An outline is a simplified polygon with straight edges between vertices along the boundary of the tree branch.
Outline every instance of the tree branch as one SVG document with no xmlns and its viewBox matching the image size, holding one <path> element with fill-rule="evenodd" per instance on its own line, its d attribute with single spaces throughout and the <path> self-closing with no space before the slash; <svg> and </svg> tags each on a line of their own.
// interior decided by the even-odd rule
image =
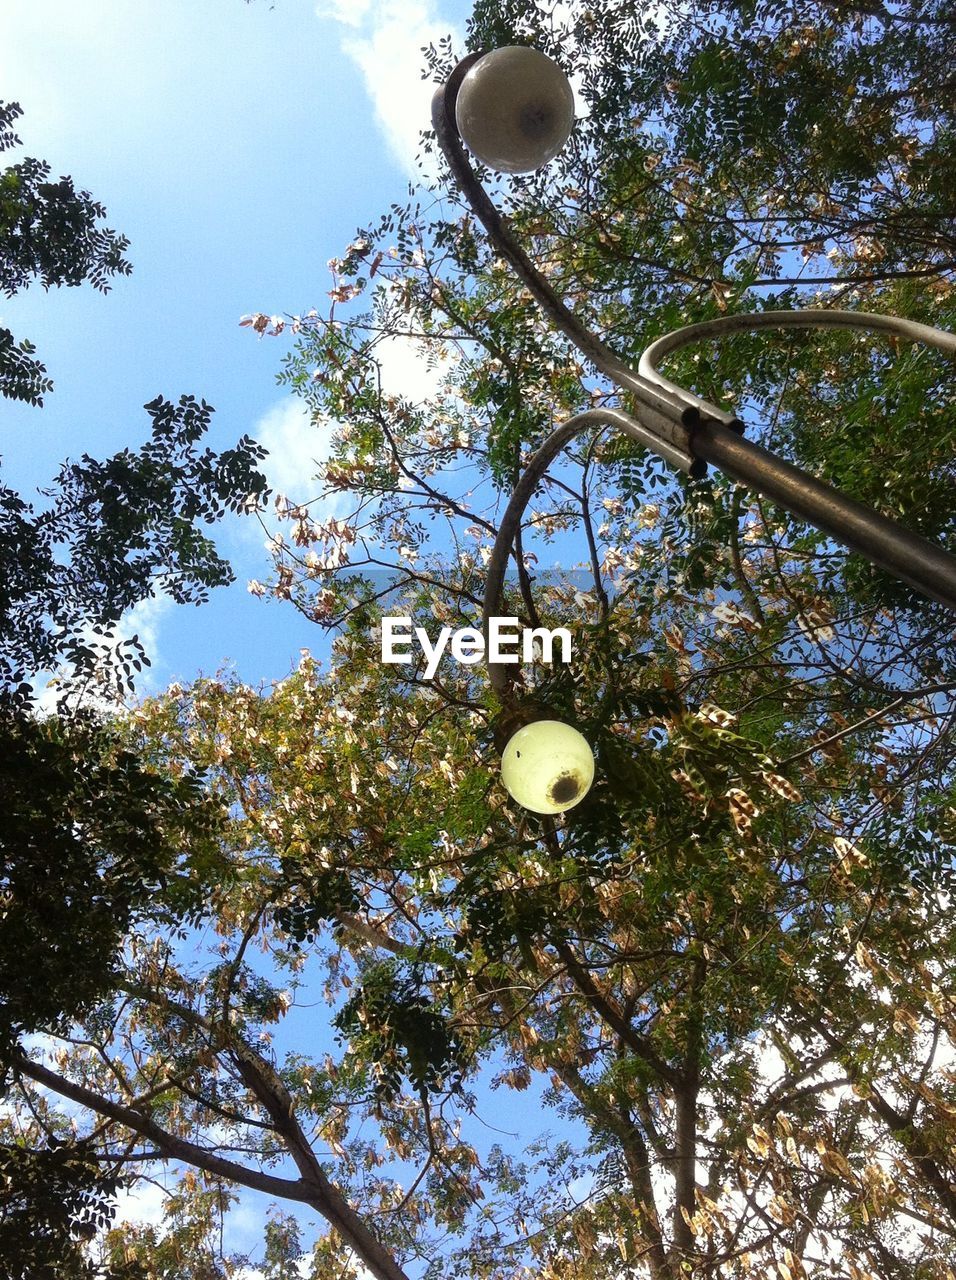
<svg viewBox="0 0 956 1280">
<path fill-rule="evenodd" d="M 255 1171 L 216 1155 L 206 1149 L 167 1132 L 146 1114 L 107 1099 L 28 1058 L 21 1050 L 12 1059 L 17 1072 L 54 1092 L 151 1140 L 164 1160 L 179 1160 L 269 1195 L 289 1198 L 304 1203 L 314 1204 L 314 1189 L 304 1180 L 290 1180 Z"/>
</svg>

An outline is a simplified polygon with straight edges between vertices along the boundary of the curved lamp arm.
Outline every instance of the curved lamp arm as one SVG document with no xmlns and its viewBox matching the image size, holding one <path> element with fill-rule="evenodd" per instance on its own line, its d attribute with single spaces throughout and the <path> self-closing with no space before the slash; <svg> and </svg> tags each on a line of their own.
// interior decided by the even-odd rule
<svg viewBox="0 0 956 1280">
<path fill-rule="evenodd" d="M 947 354 L 956 355 L 956 335 L 924 324 L 897 317 L 872 313 L 810 308 L 793 311 L 782 310 L 730 315 L 680 328 L 658 339 L 643 352 L 638 365 L 639 374 L 663 391 L 676 394 L 687 394 L 684 390 L 658 372 L 658 363 L 668 354 L 706 338 L 767 328 L 838 328 L 883 331 L 931 346 Z"/>
<path fill-rule="evenodd" d="M 490 618 L 497 616 L 508 560 L 527 505 L 551 463 L 571 439 L 593 426 L 614 426 L 645 447 L 660 449 L 659 444 L 649 444 L 647 429 L 622 410 L 610 408 L 595 408 L 575 415 L 552 433 L 538 449 L 525 469 L 513 493 L 501 521 L 487 569 L 483 616 L 483 628 L 487 653 Z M 487 661 L 489 681 L 499 695 L 507 695 L 510 682 L 507 666 Z"/>
<path fill-rule="evenodd" d="M 704 421 L 693 435 L 694 453 L 716 465 L 720 470 L 806 520 L 931 598 L 956 610 L 956 560 L 940 548 L 866 506 L 851 499 L 756 444 L 733 437 Z M 642 376 L 653 380 L 665 392 L 676 386 L 657 371 L 657 362 L 667 354 L 705 338 L 765 328 L 838 328 L 882 331 L 927 344 L 947 354 L 956 356 L 956 335 L 914 321 L 873 313 L 808 309 L 727 316 L 681 328 L 657 340 L 643 352 L 639 365 Z"/>
</svg>

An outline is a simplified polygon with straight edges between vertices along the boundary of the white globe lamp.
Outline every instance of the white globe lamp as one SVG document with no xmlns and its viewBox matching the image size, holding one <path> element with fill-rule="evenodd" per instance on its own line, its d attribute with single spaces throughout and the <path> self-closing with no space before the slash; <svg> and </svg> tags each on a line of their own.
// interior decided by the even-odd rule
<svg viewBox="0 0 956 1280">
<path fill-rule="evenodd" d="M 509 46 L 489 52 L 478 59 L 465 75 L 458 92 L 455 109 L 459 134 L 470 151 L 489 168 L 506 173 L 530 173 L 544 166 L 563 148 L 570 134 L 574 118 L 574 100 L 570 82 L 559 65 L 540 51 L 523 46 Z"/>
<path fill-rule="evenodd" d="M 582 734 L 567 724 L 553 720 L 536 720 L 519 729 L 509 740 L 503 752 L 501 770 L 503 784 L 514 800 L 523 807 L 537 814 L 556 814 L 572 808 L 582 800 L 589 790 L 594 778 L 594 757 L 590 746 Z"/>
</svg>

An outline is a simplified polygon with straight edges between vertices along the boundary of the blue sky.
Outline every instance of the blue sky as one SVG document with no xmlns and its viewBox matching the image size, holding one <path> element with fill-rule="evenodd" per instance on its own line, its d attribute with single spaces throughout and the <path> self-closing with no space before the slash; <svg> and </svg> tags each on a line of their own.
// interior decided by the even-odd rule
<svg viewBox="0 0 956 1280">
<path fill-rule="evenodd" d="M 318 10 L 310 0 L 200 0 L 6 0 L 0 11 L 0 97 L 21 103 L 22 153 L 43 158 L 107 206 L 109 225 L 129 236 L 133 274 L 102 297 L 90 288 L 30 292 L 0 305 L 3 323 L 34 342 L 56 385 L 43 410 L 6 402 L 2 444 L 5 480 L 26 495 L 50 481 L 62 459 L 87 452 L 100 457 L 144 441 L 149 420 L 142 406 L 157 395 L 195 394 L 217 407 L 212 445 L 223 449 L 248 432 L 271 448 L 266 468 L 274 487 L 298 501 L 309 497 L 310 459 L 323 455 L 323 434 L 309 425 L 298 402 L 274 384 L 287 338 L 260 340 L 238 323 L 242 314 L 324 312 L 332 283 L 326 261 L 341 254 L 357 229 L 406 194 L 421 129 L 426 128 L 431 87 L 422 81 L 421 46 L 453 31 L 460 50 L 467 6 L 447 0 L 330 0 Z M 237 582 L 198 610 L 151 602 L 134 621 L 153 658 L 151 688 L 190 680 L 230 659 L 249 683 L 283 678 L 297 662 L 301 647 L 324 652 L 324 636 L 286 604 L 260 601 L 246 591 L 248 579 L 268 576 L 269 562 L 257 522 L 233 520 L 214 532 L 237 572 Z M 483 1117 L 529 1141 L 542 1126 L 568 1132 L 558 1116 L 542 1112 L 538 1089 L 518 1097 L 503 1091 L 482 1097 Z M 229 1246 L 257 1251 L 268 1200 L 246 1191 L 230 1221 Z M 120 1216 L 162 1221 L 162 1192 L 148 1185 L 122 1201 Z M 421 389 L 423 373 L 413 356 L 397 351 L 385 367 L 394 391 Z M 478 1130 L 478 1141 L 509 1138 Z"/>
<path fill-rule="evenodd" d="M 259 339 L 237 323 L 245 312 L 296 313 L 327 305 L 328 259 L 340 255 L 358 228 L 406 194 L 432 88 L 422 81 L 421 46 L 451 31 L 461 40 L 467 8 L 450 0 L 277 0 L 202 0 L 88 1 L 6 0 L 0 12 L 0 97 L 24 108 L 17 129 L 24 146 L 4 159 L 37 156 L 106 205 L 109 225 L 129 237 L 133 274 L 103 296 L 91 289 L 32 290 L 0 303 L 0 317 L 16 336 L 31 338 L 56 385 L 42 409 L 6 402 L 1 447 L 4 480 L 28 497 L 52 479 L 61 460 L 88 452 L 99 458 L 144 441 L 148 430 L 145 401 L 189 393 L 216 406 L 211 445 L 223 449 L 248 432 L 272 449 L 266 469 L 276 489 L 304 499 L 312 458 L 322 456 L 325 440 L 275 378 L 287 339 Z M 304 646 L 323 651 L 322 634 L 288 607 L 249 596 L 247 580 L 267 575 L 268 559 L 257 522 L 234 520 L 213 530 L 238 579 L 199 610 L 150 601 L 133 619 L 153 658 L 152 688 L 213 671 L 228 658 L 250 682 L 286 676 Z M 398 358 L 392 373 L 404 387 L 419 377 L 413 357 Z"/>
<path fill-rule="evenodd" d="M 327 309 L 328 259 L 340 256 L 356 231 L 406 194 L 433 88 L 422 80 L 421 46 L 452 31 L 461 50 L 468 6 L 448 0 L 304 0 L 171 0 L 86 0 L 6 0 L 0 10 L 0 100 L 20 102 L 22 147 L 3 156 L 0 167 L 27 154 L 44 160 L 107 207 L 107 225 L 129 236 L 133 273 L 104 296 L 87 287 L 46 292 L 37 287 L 0 304 L 0 322 L 34 342 L 56 386 L 42 409 L 6 401 L 0 446 L 4 481 L 29 498 L 52 480 L 62 460 L 88 452 L 98 458 L 144 442 L 148 433 L 147 400 L 190 393 L 216 406 L 211 446 L 225 449 L 247 432 L 271 449 L 265 468 L 274 487 L 295 499 L 308 498 L 311 459 L 322 456 L 326 441 L 291 395 L 274 382 L 288 338 L 258 338 L 238 321 L 247 313 L 284 314 Z M 197 610 L 157 600 L 140 609 L 121 633 L 140 631 L 154 664 L 139 693 L 211 673 L 228 659 L 252 685 L 286 676 L 306 646 L 319 656 L 328 650 L 324 634 L 284 603 L 259 600 L 247 591 L 248 580 L 268 576 L 269 560 L 257 521 L 234 518 L 212 529 L 220 549 L 232 561 L 238 580 Z M 227 1246 L 260 1255 L 268 1199 L 244 1190 L 229 1222 Z M 483 1117 L 529 1141 L 541 1126 L 521 1123 L 540 1106 L 531 1093 L 513 1098 L 502 1091 L 483 1098 Z M 390 390 L 424 394 L 432 381 L 411 352 L 392 347 L 383 372 Z M 121 1197 L 119 1217 L 162 1222 L 163 1193 L 148 1183 Z M 509 1140 L 477 1126 L 476 1141 Z M 304 1212 L 305 1240 L 313 1238 L 315 1215 Z"/>
</svg>

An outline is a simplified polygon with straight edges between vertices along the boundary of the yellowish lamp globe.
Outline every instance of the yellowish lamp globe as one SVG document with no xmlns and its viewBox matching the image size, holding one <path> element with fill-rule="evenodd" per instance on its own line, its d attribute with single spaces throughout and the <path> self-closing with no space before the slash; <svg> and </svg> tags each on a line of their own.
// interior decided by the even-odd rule
<svg viewBox="0 0 956 1280">
<path fill-rule="evenodd" d="M 555 814 L 566 811 L 579 803 L 590 789 L 594 776 L 594 756 L 590 746 L 581 733 L 563 722 L 552 720 L 537 720 L 519 729 L 509 740 L 502 755 L 501 773 L 504 786 L 515 801 L 523 807 L 537 814 Z"/>
</svg>

